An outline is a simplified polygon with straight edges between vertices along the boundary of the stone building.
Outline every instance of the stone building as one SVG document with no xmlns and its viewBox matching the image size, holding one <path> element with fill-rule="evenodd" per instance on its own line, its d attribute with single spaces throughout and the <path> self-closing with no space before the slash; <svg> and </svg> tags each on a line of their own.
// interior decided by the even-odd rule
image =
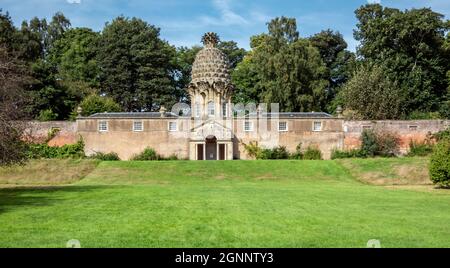
<svg viewBox="0 0 450 268">
<path fill-rule="evenodd" d="M 449 125 L 449 121 L 346 121 L 322 112 L 300 113 L 287 113 L 267 112 L 265 107 L 237 109 L 231 102 L 233 91 L 226 55 L 217 48 L 218 38 L 215 33 L 206 33 L 203 38 L 204 48 L 197 53 L 192 69 L 192 81 L 187 89 L 191 102 L 190 107 L 179 106 L 168 112 L 163 108 L 158 112 L 122 113 L 103 113 L 85 117 L 78 117 L 76 124 L 76 135 L 81 135 L 85 143 L 85 150 L 88 155 L 97 152 L 117 152 L 121 159 L 129 159 L 149 146 L 165 157 L 175 155 L 180 159 L 203 160 L 218 160 L 249 159 L 243 145 L 256 141 L 262 147 L 271 148 L 284 145 L 289 151 L 294 151 L 300 142 L 303 147 L 314 146 L 321 150 L 325 159 L 329 158 L 333 149 L 348 149 L 358 146 L 359 136 L 364 128 L 382 126 L 393 131 L 400 131 L 403 151 L 407 150 L 408 139 L 424 139 L 428 132 L 434 132 L 444 129 Z M 178 115 L 187 108 L 191 111 L 184 115 Z"/>
</svg>

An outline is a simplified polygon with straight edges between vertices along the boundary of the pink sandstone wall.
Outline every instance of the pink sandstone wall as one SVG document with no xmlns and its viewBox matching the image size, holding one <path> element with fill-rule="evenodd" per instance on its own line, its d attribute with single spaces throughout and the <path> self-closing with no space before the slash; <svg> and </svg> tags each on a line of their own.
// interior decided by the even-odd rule
<svg viewBox="0 0 450 268">
<path fill-rule="evenodd" d="M 78 138 L 76 122 L 70 121 L 51 121 L 45 122 L 34 121 L 30 122 L 28 127 L 25 131 L 26 138 L 31 140 L 35 142 L 44 142 L 48 137 L 49 133 L 53 129 L 57 129 L 59 130 L 56 134 L 48 143 L 51 146 L 61 146 L 67 144 L 72 144 L 77 142 Z"/>
<path fill-rule="evenodd" d="M 407 153 L 409 148 L 409 144 L 411 140 L 416 141 L 424 141 L 430 133 L 435 133 L 445 129 L 450 126 L 450 120 L 422 120 L 396 121 L 387 120 L 383 121 L 343 121 L 344 139 L 344 149 L 352 149 L 359 148 L 361 143 L 360 140 L 361 134 L 364 128 L 379 129 L 395 133 L 400 137 L 400 149 L 401 153 Z"/>
</svg>

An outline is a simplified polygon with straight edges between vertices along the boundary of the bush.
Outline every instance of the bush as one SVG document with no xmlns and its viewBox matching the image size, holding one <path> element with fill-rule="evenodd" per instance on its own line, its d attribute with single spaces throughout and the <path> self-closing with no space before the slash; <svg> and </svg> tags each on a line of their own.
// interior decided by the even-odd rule
<svg viewBox="0 0 450 268">
<path fill-rule="evenodd" d="M 385 157 L 389 157 L 396 156 L 399 152 L 399 146 L 400 140 L 396 134 L 387 131 L 383 131 L 363 130 L 361 138 L 362 145 L 360 151 L 360 155 L 367 157 L 381 156 Z"/>
<path fill-rule="evenodd" d="M 259 146 L 257 142 L 251 142 L 248 144 L 244 144 L 244 147 L 248 155 L 249 156 L 255 159 L 259 159 L 260 155 L 261 157 L 262 150 Z"/>
<path fill-rule="evenodd" d="M 53 121 L 57 119 L 58 118 L 58 114 L 53 112 L 51 109 L 46 109 L 48 110 L 41 110 L 39 114 L 38 119 L 40 121 Z"/>
<path fill-rule="evenodd" d="M 52 158 L 82 158 L 85 156 L 84 151 L 84 143 L 81 138 L 77 143 L 73 144 L 67 144 L 60 147 L 52 147 L 45 143 L 37 144 L 28 144 L 26 154 L 28 159 Z"/>
<path fill-rule="evenodd" d="M 96 153 L 90 156 L 89 158 L 95 159 L 103 161 L 120 161 L 120 159 L 117 153 L 113 152 L 108 153 L 96 152 Z"/>
<path fill-rule="evenodd" d="M 331 155 L 331 159 L 335 159 L 354 158 L 363 158 L 367 157 L 363 152 L 361 149 L 354 149 L 347 151 L 336 150 L 338 149 L 334 150 L 333 150 Z"/>
<path fill-rule="evenodd" d="M 361 153 L 367 156 L 370 157 L 376 156 L 375 155 L 378 149 L 377 140 L 375 132 L 372 130 L 363 130 L 361 138 L 362 145 L 361 146 Z"/>
<path fill-rule="evenodd" d="M 376 133 L 376 139 L 377 149 L 375 153 L 375 155 L 386 157 L 393 157 L 399 154 L 399 147 L 400 141 L 399 137 L 395 134 L 390 132 L 384 131 L 379 131 L 377 132 Z"/>
<path fill-rule="evenodd" d="M 161 156 L 157 154 L 155 150 L 153 148 L 147 147 L 144 151 L 139 154 L 135 155 L 131 158 L 131 160 L 136 161 L 150 161 L 161 160 L 162 158 Z"/>
<path fill-rule="evenodd" d="M 289 156 L 290 159 L 300 160 L 303 159 L 303 152 L 301 151 L 302 143 L 299 143 L 296 147 L 296 151 Z"/>
<path fill-rule="evenodd" d="M 273 160 L 280 159 L 288 159 L 289 157 L 289 153 L 286 148 L 287 147 L 282 146 L 278 146 L 278 147 L 271 149 L 264 149 L 260 150 L 257 156 L 257 159 L 269 159 Z"/>
<path fill-rule="evenodd" d="M 322 155 L 320 150 L 314 147 L 309 146 L 303 154 L 303 160 L 320 160 L 322 159 Z"/>
<path fill-rule="evenodd" d="M 450 187 L 450 140 L 441 140 L 435 147 L 433 153 L 431 157 L 430 165 L 429 169 L 430 177 L 433 183 L 439 186 L 444 187 Z"/>
<path fill-rule="evenodd" d="M 416 156 L 426 156 L 430 155 L 433 151 L 433 146 L 429 141 L 419 142 L 411 140 L 409 144 L 409 151 L 407 155 L 407 156 L 411 157 Z"/>
<path fill-rule="evenodd" d="M 439 132 L 438 132 L 432 135 L 432 138 L 436 140 L 438 142 L 442 140 L 450 140 L 450 128 L 447 129 Z"/>
</svg>

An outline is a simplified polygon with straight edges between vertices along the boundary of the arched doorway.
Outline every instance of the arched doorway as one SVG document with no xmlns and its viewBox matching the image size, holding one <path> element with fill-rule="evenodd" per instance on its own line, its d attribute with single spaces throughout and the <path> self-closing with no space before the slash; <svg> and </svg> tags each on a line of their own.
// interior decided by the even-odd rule
<svg viewBox="0 0 450 268">
<path fill-rule="evenodd" d="M 209 135 L 211 136 L 206 137 L 205 143 L 206 149 L 205 147 L 206 156 L 206 160 L 217 160 L 217 139 L 215 136 Z"/>
</svg>

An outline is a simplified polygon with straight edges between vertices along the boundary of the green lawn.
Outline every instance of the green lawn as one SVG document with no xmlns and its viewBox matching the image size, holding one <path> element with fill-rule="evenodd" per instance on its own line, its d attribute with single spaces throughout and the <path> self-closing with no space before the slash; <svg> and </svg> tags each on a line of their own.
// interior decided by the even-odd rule
<svg viewBox="0 0 450 268">
<path fill-rule="evenodd" d="M 64 247 L 68 239 L 78 239 L 83 247 L 365 247 L 368 240 L 379 239 L 382 247 L 450 247 L 450 190 L 426 190 L 393 189 L 369 184 L 358 177 L 368 172 L 386 170 L 386 178 L 392 178 L 396 176 L 393 160 L 402 165 L 416 166 L 429 160 L 421 158 L 407 159 L 379 160 L 380 169 L 375 160 L 323 161 L 238 161 L 110 162 L 101 162 L 84 178 L 69 185 L 41 185 L 18 186 L 4 185 L 0 190 L 0 247 Z M 12 172 L 0 170 L 0 182 L 6 176 Z M 403 168 L 398 175 L 404 176 Z"/>
</svg>

